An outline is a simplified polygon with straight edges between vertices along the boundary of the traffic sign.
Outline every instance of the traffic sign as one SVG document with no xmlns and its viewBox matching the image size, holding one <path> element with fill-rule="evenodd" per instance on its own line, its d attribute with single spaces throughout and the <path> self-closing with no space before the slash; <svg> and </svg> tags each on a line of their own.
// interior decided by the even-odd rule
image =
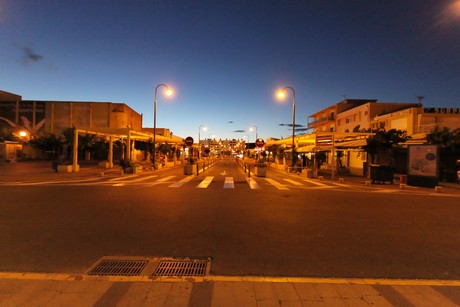
<svg viewBox="0 0 460 307">
<path fill-rule="evenodd" d="M 188 146 L 192 146 L 194 142 L 194 139 L 190 136 L 188 136 L 185 140 L 186 145 Z"/>
<path fill-rule="evenodd" d="M 260 148 L 264 146 L 265 144 L 264 140 L 262 138 L 258 138 L 255 143 L 256 146 Z"/>
</svg>

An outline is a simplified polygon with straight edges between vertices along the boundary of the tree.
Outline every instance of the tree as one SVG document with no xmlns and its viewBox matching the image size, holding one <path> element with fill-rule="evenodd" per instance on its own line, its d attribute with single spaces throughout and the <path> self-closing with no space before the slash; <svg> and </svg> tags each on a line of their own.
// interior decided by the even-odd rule
<svg viewBox="0 0 460 307">
<path fill-rule="evenodd" d="M 363 148 L 371 157 L 371 164 L 374 164 L 376 162 L 380 163 L 385 162 L 389 163 L 390 165 L 394 163 L 394 153 L 396 149 L 400 147 L 399 144 L 406 142 L 409 138 L 405 132 L 397 129 L 392 129 L 387 131 L 383 129 L 379 129 L 375 131 L 375 135 L 371 136 L 367 140 L 367 144 Z M 386 161 L 384 161 L 386 157 Z"/>
<path fill-rule="evenodd" d="M 460 127 L 452 131 L 449 128 L 445 127 L 441 129 L 437 127 L 434 131 L 429 134 L 427 134 L 426 139 L 427 143 L 433 145 L 438 145 L 441 151 L 445 152 L 460 153 Z"/>
<path fill-rule="evenodd" d="M 61 147 L 61 142 L 57 136 L 53 134 L 47 134 L 36 137 L 35 137 L 29 140 L 29 144 L 34 148 L 43 152 L 52 152 L 53 156 L 53 158 L 57 158 L 59 154 Z"/>
<path fill-rule="evenodd" d="M 439 160 L 440 178 L 441 180 L 456 181 L 458 176 L 457 173 L 458 169 L 458 164 L 457 164 L 460 159 L 460 129 L 458 128 L 452 131 L 449 128 L 445 127 L 441 129 L 437 128 L 431 133 L 427 134 L 426 139 L 427 143 L 431 145 L 437 145 L 439 149 Z"/>
</svg>

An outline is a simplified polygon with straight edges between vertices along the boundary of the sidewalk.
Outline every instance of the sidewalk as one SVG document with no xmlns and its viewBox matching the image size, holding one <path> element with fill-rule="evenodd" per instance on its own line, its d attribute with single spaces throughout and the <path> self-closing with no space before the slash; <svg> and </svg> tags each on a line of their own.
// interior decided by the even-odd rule
<svg viewBox="0 0 460 307">
<path fill-rule="evenodd" d="M 128 278 L 93 277 L 80 275 L 44 274 L 0 273 L 0 306 L 201 306 L 323 306 L 460 306 L 460 281 L 389 280 L 341 279 L 238 277 L 210 276 L 198 281 L 179 279 L 167 281 L 154 281 L 150 279 Z"/>
<path fill-rule="evenodd" d="M 429 193 L 437 193 L 455 195 L 460 195 L 460 182 L 455 183 L 447 182 L 439 182 L 438 186 L 441 187 L 437 192 L 434 188 L 429 188 L 404 185 L 406 186 L 400 186 L 400 181 L 399 176 L 395 176 L 393 184 L 387 182 L 383 184 L 379 183 L 372 184 L 370 179 L 363 176 L 358 176 L 346 174 L 335 174 L 332 178 L 331 174 L 321 174 L 315 178 L 307 178 L 306 172 L 304 171 L 300 173 L 288 173 L 285 171 L 277 169 L 273 167 L 269 167 L 270 171 L 282 173 L 293 178 L 299 178 L 313 180 L 317 181 L 332 182 L 340 184 L 351 184 L 364 187 L 362 188 L 376 188 L 392 190 L 400 190 L 417 191 Z"/>
</svg>

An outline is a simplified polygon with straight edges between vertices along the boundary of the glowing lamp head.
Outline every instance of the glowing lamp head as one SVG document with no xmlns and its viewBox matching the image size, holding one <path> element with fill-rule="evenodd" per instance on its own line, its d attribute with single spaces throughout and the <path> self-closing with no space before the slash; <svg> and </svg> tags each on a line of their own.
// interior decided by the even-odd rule
<svg viewBox="0 0 460 307">
<path fill-rule="evenodd" d="M 25 131 L 20 131 L 19 134 L 20 137 L 26 137 L 27 136 L 27 132 Z"/>
<path fill-rule="evenodd" d="M 277 93 L 277 95 L 278 99 L 282 100 L 283 99 L 287 96 L 286 95 L 285 91 L 281 90 L 280 89 Z"/>
<path fill-rule="evenodd" d="M 173 91 L 169 88 L 167 88 L 164 93 L 166 96 L 172 96 L 173 95 Z"/>
</svg>

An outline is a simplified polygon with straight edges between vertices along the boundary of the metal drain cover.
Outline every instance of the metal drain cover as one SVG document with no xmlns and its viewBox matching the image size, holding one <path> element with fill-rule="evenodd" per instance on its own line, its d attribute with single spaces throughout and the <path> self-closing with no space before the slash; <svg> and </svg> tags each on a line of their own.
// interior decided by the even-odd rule
<svg viewBox="0 0 460 307">
<path fill-rule="evenodd" d="M 152 275 L 153 276 L 178 277 L 204 277 L 207 273 L 208 261 L 204 260 L 170 260 L 172 261 L 162 260 Z"/>
<path fill-rule="evenodd" d="M 204 277 L 210 273 L 211 258 L 192 259 L 188 258 L 177 258 L 155 257 L 151 258 L 141 257 L 128 257 L 104 256 L 87 270 L 87 275 L 96 276 L 119 276 L 123 277 L 130 276 L 148 276 L 152 278 L 163 277 Z"/>
<path fill-rule="evenodd" d="M 88 275 L 107 276 L 139 276 L 142 271 L 149 261 L 147 260 L 110 260 L 102 260 L 94 267 L 88 272 Z"/>
</svg>

